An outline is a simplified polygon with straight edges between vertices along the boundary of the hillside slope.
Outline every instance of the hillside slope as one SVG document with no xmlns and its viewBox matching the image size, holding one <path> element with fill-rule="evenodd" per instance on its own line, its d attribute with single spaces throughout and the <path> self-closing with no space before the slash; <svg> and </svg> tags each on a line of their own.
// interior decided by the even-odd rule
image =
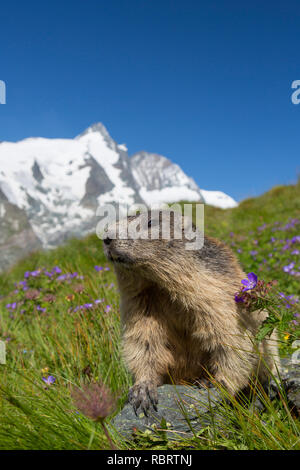
<svg viewBox="0 0 300 470">
<path fill-rule="evenodd" d="M 1 405 L 0 449 L 66 449 L 107 448 L 107 441 L 102 431 L 82 415 L 78 416 L 70 397 L 70 389 L 87 381 L 103 379 L 121 398 L 120 406 L 124 402 L 131 380 L 121 359 L 120 346 L 119 299 L 114 276 L 109 263 L 105 260 L 100 240 L 94 234 L 83 240 L 73 240 L 52 251 L 38 252 L 22 261 L 0 276 L 0 339 L 5 342 L 7 351 L 7 364 L 1 370 L 0 394 L 3 399 Z M 223 210 L 210 207 L 205 207 L 205 229 L 207 234 L 221 239 L 228 243 L 239 258 L 245 272 L 255 272 L 260 280 L 278 279 L 278 288 L 289 303 L 297 306 L 300 293 L 300 184 L 293 186 L 284 186 L 275 188 L 258 198 L 245 200 L 238 208 Z M 244 418 L 232 411 L 224 432 L 206 435 L 185 444 L 198 449 L 299 449 L 300 427 L 280 404 L 274 403 L 264 414 L 262 421 L 254 416 Z M 282 355 L 291 349 L 292 338 L 299 337 L 299 312 L 285 330 L 280 333 Z M 50 375 L 56 379 L 53 385 L 45 387 L 42 378 Z M 146 438 L 137 445 L 140 449 L 153 445 Z M 119 447 L 126 448 L 126 442 L 117 440 Z M 164 441 L 161 445 L 164 449 L 173 445 Z M 229 439 L 230 423 L 235 423 Z M 94 437 L 90 442 L 91 432 Z"/>
</svg>

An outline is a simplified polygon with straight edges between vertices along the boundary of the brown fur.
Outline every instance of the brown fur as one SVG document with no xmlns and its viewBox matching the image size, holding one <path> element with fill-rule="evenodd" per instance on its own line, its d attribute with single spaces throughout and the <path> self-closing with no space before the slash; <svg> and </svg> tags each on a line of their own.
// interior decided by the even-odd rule
<svg viewBox="0 0 300 470">
<path fill-rule="evenodd" d="M 259 326 L 266 316 L 265 312 L 249 312 L 235 302 L 234 296 L 241 286 L 241 281 L 245 276 L 231 250 L 222 243 L 206 236 L 203 248 L 198 251 L 189 251 L 184 249 L 184 240 L 137 240 L 124 239 L 109 240 L 109 233 L 104 247 L 108 258 L 114 261 L 121 297 L 121 314 L 123 329 L 123 347 L 125 360 L 135 379 L 135 384 L 128 396 L 136 409 L 141 405 L 146 412 L 151 403 L 155 408 L 157 401 L 156 387 L 165 383 L 176 383 L 200 381 L 209 376 L 226 387 L 233 394 L 246 387 L 252 374 L 256 375 L 261 381 L 265 381 L 269 372 L 274 366 L 274 358 L 277 354 L 277 343 L 275 334 L 268 340 L 264 340 L 257 350 L 254 338 Z M 150 213 L 138 216 L 150 217 Z"/>
</svg>

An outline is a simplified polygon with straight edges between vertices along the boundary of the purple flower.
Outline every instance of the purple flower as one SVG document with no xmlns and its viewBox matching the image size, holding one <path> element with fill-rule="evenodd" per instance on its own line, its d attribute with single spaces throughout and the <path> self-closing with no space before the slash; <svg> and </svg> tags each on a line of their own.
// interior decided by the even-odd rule
<svg viewBox="0 0 300 470">
<path fill-rule="evenodd" d="M 53 275 L 53 273 L 48 271 L 45 271 L 44 273 L 46 276 L 51 278 Z"/>
<path fill-rule="evenodd" d="M 52 270 L 52 272 L 58 274 L 62 273 L 62 270 L 57 266 L 55 266 Z"/>
<path fill-rule="evenodd" d="M 243 296 L 242 298 L 239 294 L 235 294 L 235 300 L 237 303 L 244 302 Z"/>
<path fill-rule="evenodd" d="M 112 307 L 110 305 L 106 305 L 105 310 L 106 314 L 107 313 L 111 310 Z"/>
<path fill-rule="evenodd" d="M 103 270 L 103 267 L 101 266 L 96 266 L 98 265 L 94 266 L 94 269 L 98 272 Z"/>
<path fill-rule="evenodd" d="M 20 281 L 18 284 L 18 285 L 23 287 L 23 289 L 27 287 L 27 282 L 25 279 L 24 281 Z"/>
<path fill-rule="evenodd" d="M 34 271 L 33 271 L 29 274 L 33 277 L 35 277 L 39 276 L 40 272 L 40 270 L 36 270 Z"/>
<path fill-rule="evenodd" d="M 243 279 L 241 282 L 245 287 L 244 286 L 243 291 L 246 291 L 255 288 L 255 287 L 257 284 L 257 275 L 254 273 L 252 272 L 247 274 L 248 279 Z"/>
<path fill-rule="evenodd" d="M 258 252 L 255 250 L 251 250 L 250 253 L 251 256 L 253 256 L 257 255 Z"/>
<path fill-rule="evenodd" d="M 296 242 L 300 243 L 300 236 L 295 236 L 291 239 L 291 243 L 296 243 Z"/>
<path fill-rule="evenodd" d="M 42 379 L 47 385 L 51 385 L 54 384 L 54 383 L 56 380 L 54 376 L 50 375 L 51 376 L 46 377 L 48 378 L 42 377 Z"/>
<path fill-rule="evenodd" d="M 300 251 L 297 249 L 294 250 L 290 253 L 293 255 L 299 255 L 300 253 Z"/>
<path fill-rule="evenodd" d="M 38 311 L 45 312 L 46 310 L 46 308 L 44 308 L 38 305 L 37 308 Z"/>
<path fill-rule="evenodd" d="M 93 304 L 91 303 L 84 303 L 86 304 L 82 305 L 82 308 L 92 308 L 93 306 Z"/>
<path fill-rule="evenodd" d="M 8 309 L 14 310 L 16 308 L 17 304 L 18 303 L 14 302 L 10 304 L 7 304 L 6 307 Z"/>
<path fill-rule="evenodd" d="M 283 271 L 289 273 L 290 273 L 290 271 L 294 268 L 295 264 L 296 263 L 292 262 L 290 264 L 283 267 Z"/>
</svg>

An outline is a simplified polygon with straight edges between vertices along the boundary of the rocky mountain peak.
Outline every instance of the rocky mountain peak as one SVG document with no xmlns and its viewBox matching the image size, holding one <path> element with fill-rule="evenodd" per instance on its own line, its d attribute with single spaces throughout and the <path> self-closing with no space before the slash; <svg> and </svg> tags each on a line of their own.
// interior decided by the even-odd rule
<svg viewBox="0 0 300 470">
<path fill-rule="evenodd" d="M 30 232 L 31 248 L 36 242 L 36 246 L 50 247 L 55 246 L 71 236 L 81 237 L 87 233 L 94 231 L 97 223 L 96 208 L 107 203 L 118 203 L 125 206 L 135 203 L 143 203 L 148 205 L 165 202 L 192 201 L 204 201 L 220 207 L 232 207 L 237 204 L 230 197 L 219 192 L 201 191 L 193 179 L 187 176 L 180 167 L 169 159 L 158 154 L 141 151 L 129 158 L 125 144 L 119 145 L 110 135 L 105 126 L 100 122 L 92 125 L 74 139 L 60 139 L 30 138 L 17 142 L 1 142 L 0 147 L 0 197 L 2 220 L 2 232 L 0 226 L 0 239 L 3 246 L 7 246 L 12 235 L 16 240 L 15 226 L 19 234 Z M 12 246 L 16 246 L 14 240 Z M 14 216 L 17 222 L 13 221 Z"/>
</svg>

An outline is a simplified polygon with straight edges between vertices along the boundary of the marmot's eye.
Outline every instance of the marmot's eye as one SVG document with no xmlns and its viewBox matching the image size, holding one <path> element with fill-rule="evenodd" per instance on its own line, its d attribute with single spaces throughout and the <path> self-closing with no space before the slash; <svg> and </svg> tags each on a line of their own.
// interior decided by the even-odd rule
<svg viewBox="0 0 300 470">
<path fill-rule="evenodd" d="M 148 223 L 148 228 L 152 227 L 151 226 L 151 220 L 149 220 Z"/>
</svg>

